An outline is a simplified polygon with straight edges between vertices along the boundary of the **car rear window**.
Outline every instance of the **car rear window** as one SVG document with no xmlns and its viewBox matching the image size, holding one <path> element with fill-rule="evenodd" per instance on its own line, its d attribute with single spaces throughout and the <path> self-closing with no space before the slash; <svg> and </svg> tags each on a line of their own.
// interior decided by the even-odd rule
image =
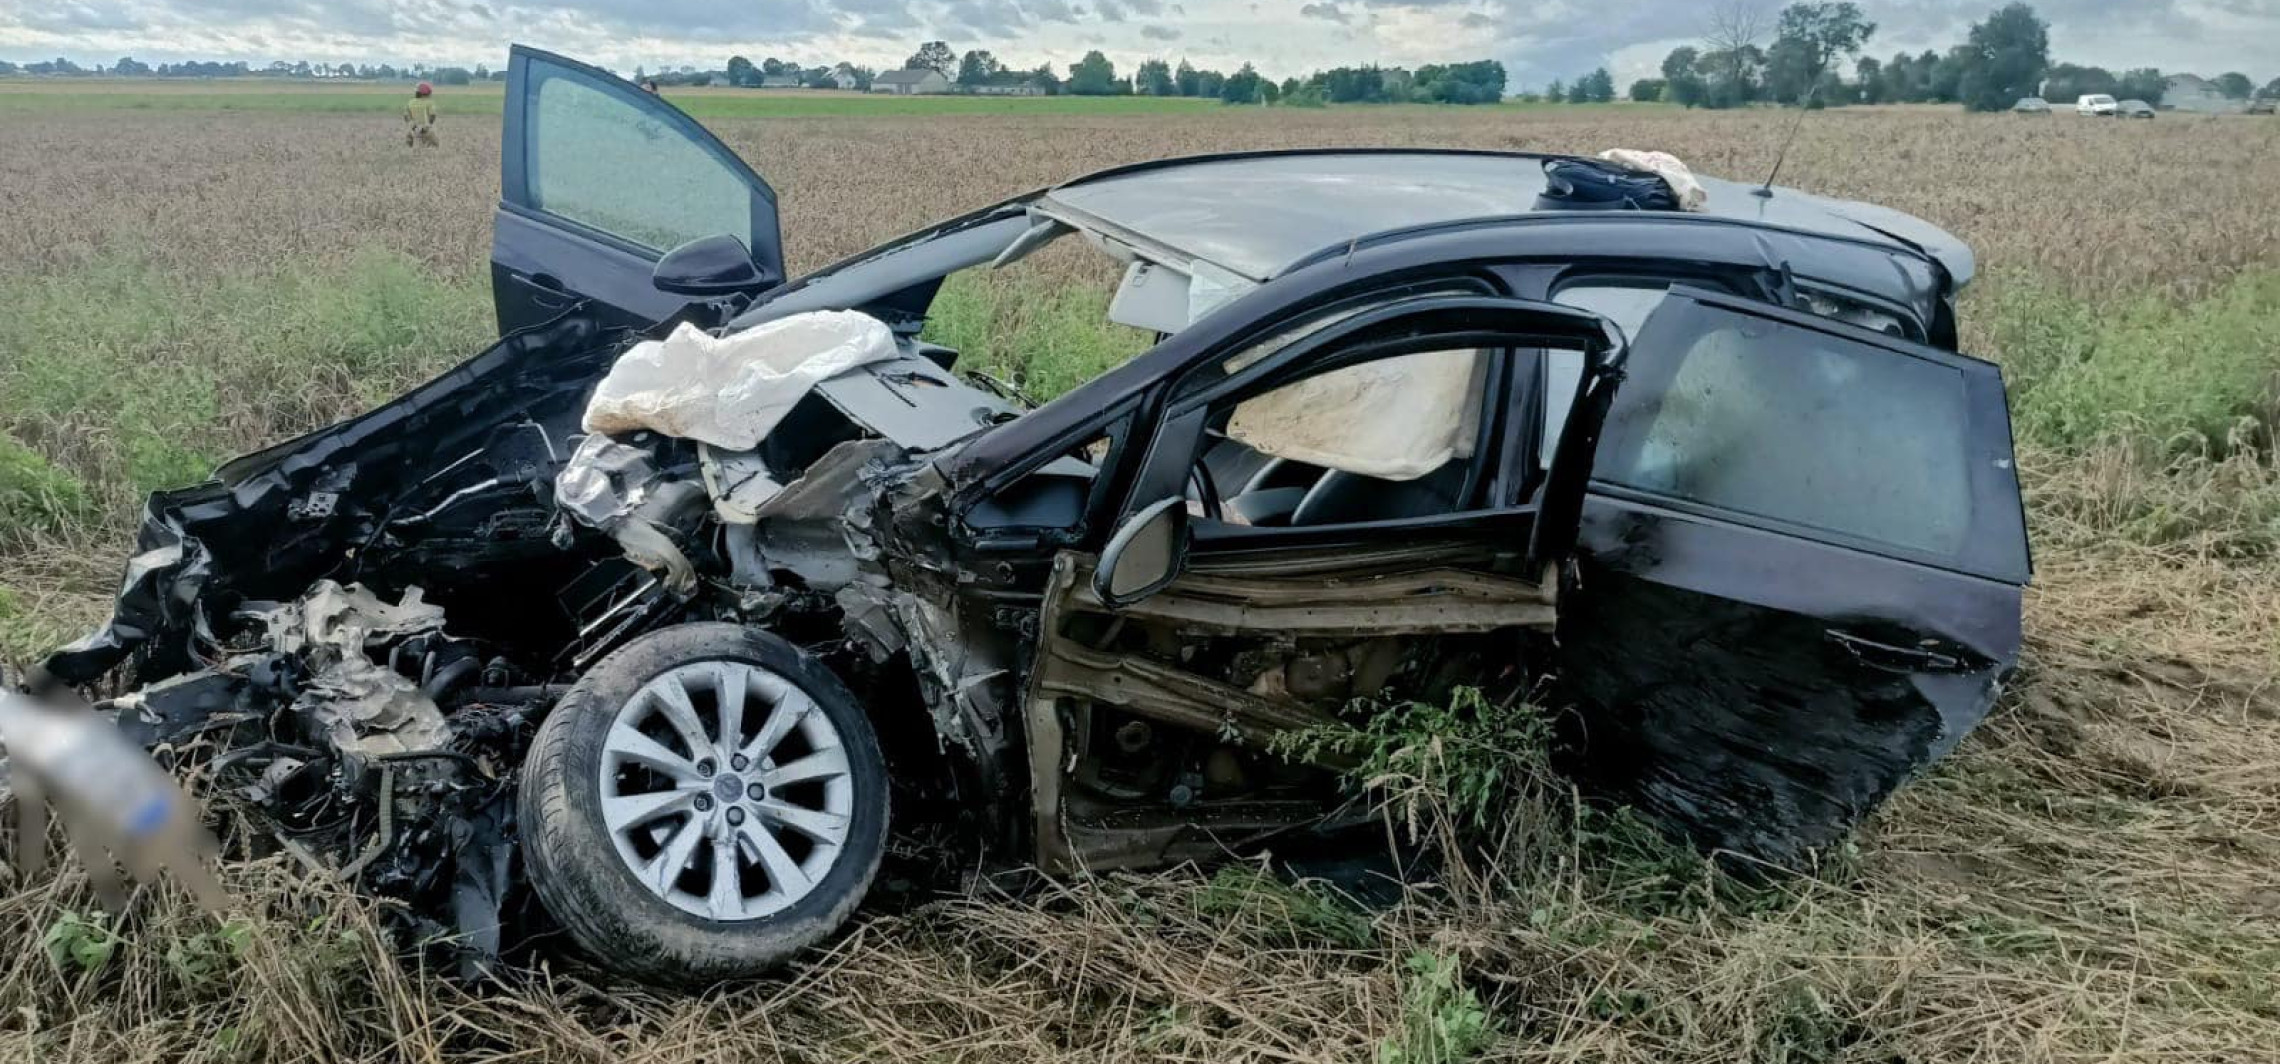
<svg viewBox="0 0 2280 1064">
<path fill-rule="evenodd" d="M 1972 512 L 1969 399 L 1962 373 L 1950 366 L 1766 319 L 1687 304 L 1685 313 L 1657 318 L 1632 353 L 1630 378 L 1617 393 L 1595 462 L 1594 478 L 1633 489 L 1925 554 L 1954 557 L 1970 532 Z"/>
</svg>

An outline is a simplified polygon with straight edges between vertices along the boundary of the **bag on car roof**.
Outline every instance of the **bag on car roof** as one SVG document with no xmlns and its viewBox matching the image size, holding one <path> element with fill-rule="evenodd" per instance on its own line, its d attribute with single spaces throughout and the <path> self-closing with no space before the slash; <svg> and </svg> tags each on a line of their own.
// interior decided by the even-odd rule
<svg viewBox="0 0 2280 1064">
<path fill-rule="evenodd" d="M 1671 186 L 1660 175 L 1601 160 L 1556 157 L 1543 162 L 1546 184 L 1535 203 L 1536 210 L 1681 210 L 1681 202 Z"/>
</svg>

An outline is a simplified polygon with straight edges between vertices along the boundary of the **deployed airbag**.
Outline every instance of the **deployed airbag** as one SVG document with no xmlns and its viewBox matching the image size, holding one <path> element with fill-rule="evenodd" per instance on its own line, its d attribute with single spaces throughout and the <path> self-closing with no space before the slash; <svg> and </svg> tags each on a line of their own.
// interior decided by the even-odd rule
<svg viewBox="0 0 2280 1064">
<path fill-rule="evenodd" d="M 1483 360 L 1476 350 L 1450 350 L 1399 356 L 1347 367 L 1301 380 L 1237 404 L 1227 427 L 1228 435 L 1261 454 L 1386 480 L 1414 480 L 1470 453 L 1478 430 Z"/>
<path fill-rule="evenodd" d="M 582 423 L 588 433 L 620 435 L 646 429 L 732 451 L 751 451 L 817 383 L 857 367 L 895 357 L 897 351 L 892 332 L 879 320 L 853 310 L 800 313 L 717 338 L 685 323 L 664 339 L 636 344 L 617 360 L 588 403 Z"/>
</svg>

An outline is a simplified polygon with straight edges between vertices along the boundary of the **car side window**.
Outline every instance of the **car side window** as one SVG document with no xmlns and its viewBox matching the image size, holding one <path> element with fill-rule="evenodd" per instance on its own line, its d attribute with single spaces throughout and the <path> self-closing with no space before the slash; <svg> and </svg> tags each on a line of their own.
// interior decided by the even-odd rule
<svg viewBox="0 0 2280 1064">
<path fill-rule="evenodd" d="M 1406 353 L 1342 366 L 1213 403 L 1193 491 L 1219 502 L 1219 514 L 1203 513 L 1229 523 L 1267 527 L 1345 524 L 1427 517 L 1465 510 L 1474 494 L 1484 431 L 1484 406 L 1495 352 L 1475 348 Z"/>
<path fill-rule="evenodd" d="M 1597 481 L 1929 555 L 1954 556 L 1963 549 L 1973 516 L 1970 400 L 1962 372 L 1952 366 L 1764 318 L 1688 303 L 1680 313 L 1659 316 L 1632 356 L 1629 379 L 1617 393 L 1594 460 Z"/>
<path fill-rule="evenodd" d="M 541 70 L 530 107 L 529 186 L 534 207 L 659 253 L 697 238 L 726 234 L 747 240 L 753 228 L 753 191 L 742 175 L 701 142 L 644 110 L 642 106 L 577 77 L 553 70 Z"/>
</svg>

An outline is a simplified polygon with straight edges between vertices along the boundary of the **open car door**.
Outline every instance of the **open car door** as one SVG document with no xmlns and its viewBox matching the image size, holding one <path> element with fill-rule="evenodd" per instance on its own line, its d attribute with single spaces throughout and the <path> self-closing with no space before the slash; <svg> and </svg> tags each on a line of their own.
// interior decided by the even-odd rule
<svg viewBox="0 0 2280 1064">
<path fill-rule="evenodd" d="M 733 237 L 751 261 L 726 264 L 754 291 L 782 282 L 784 267 L 775 192 L 734 153 L 675 106 L 607 71 L 539 50 L 516 46 L 511 52 L 503 118 L 500 201 L 495 216 L 492 267 L 495 304 L 502 334 L 550 320 L 581 298 L 612 323 L 643 326 L 670 316 L 698 296 L 661 290 L 652 279 L 659 261 L 675 249 L 704 238 Z"/>
<path fill-rule="evenodd" d="M 1321 786 L 1342 755 L 1328 754 L 1303 771 L 1269 749 L 1278 735 L 1329 725 L 1355 699 L 1392 703 L 1449 698 L 1451 685 L 1483 685 L 1509 674 L 1554 625 L 1557 585 L 1549 562 L 1572 532 L 1595 433 L 1620 375 L 1621 338 L 1596 313 L 1480 293 L 1395 298 L 1370 309 L 1337 308 L 1276 327 L 1298 337 L 1207 356 L 1173 385 L 1149 437 L 1131 442 L 1144 455 L 1099 555 L 1072 549 L 1054 555 L 1025 706 L 1038 860 L 1049 869 L 1104 868 L 1199 857 L 1301 825 L 1357 813 Z M 1507 415 L 1511 376 L 1547 346 L 1578 352 L 1583 383 L 1559 438 L 1562 452 L 1538 500 L 1517 500 L 1495 475 L 1512 435 L 1533 435 L 1535 425 Z"/>
<path fill-rule="evenodd" d="M 1588 779 L 1692 833 L 1699 844 L 1787 865 L 1837 836 L 1927 761 L 1946 754 L 1987 712 L 2019 655 L 2021 600 L 2029 563 L 2002 381 L 1994 365 L 1849 325 L 1703 291 L 1674 287 L 1633 339 L 1629 374 L 1604 424 L 1577 538 L 1575 585 L 1560 603 L 1560 672 Z"/>
</svg>

